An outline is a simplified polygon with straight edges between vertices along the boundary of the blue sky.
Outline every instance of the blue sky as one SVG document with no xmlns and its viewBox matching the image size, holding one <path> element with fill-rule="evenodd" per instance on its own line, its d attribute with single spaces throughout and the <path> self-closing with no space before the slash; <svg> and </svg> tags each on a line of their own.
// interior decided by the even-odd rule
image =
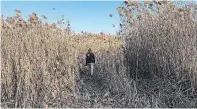
<svg viewBox="0 0 197 109">
<path fill-rule="evenodd" d="M 119 28 L 118 26 L 120 22 L 118 14 L 116 10 L 117 7 L 121 6 L 122 2 L 120 1 L 57 1 L 42 1 L 44 2 L 34 1 L 29 2 L 27 1 L 2 1 L 1 4 L 1 11 L 4 16 L 4 17 L 11 16 L 15 14 L 14 10 L 19 8 L 22 12 L 22 17 L 24 18 L 28 18 L 28 14 L 29 15 L 33 12 L 38 14 L 38 16 L 42 16 L 43 15 L 47 16 L 49 22 L 57 22 L 57 18 L 60 20 L 62 17 L 63 14 L 65 20 L 70 20 L 72 29 L 73 30 L 77 32 L 86 31 L 96 33 L 98 33 L 102 31 L 106 33 L 115 33 Z M 115 17 L 108 17 L 111 12 Z M 115 24 L 115 28 L 111 25 Z M 54 12 L 53 8 L 55 8 Z"/>
<path fill-rule="evenodd" d="M 22 12 L 22 17 L 26 19 L 27 19 L 30 14 L 34 12 L 35 14 L 36 12 L 41 19 L 42 14 L 43 15 L 44 15 L 48 18 L 48 22 L 57 22 L 57 19 L 61 20 L 63 14 L 65 21 L 70 19 L 71 23 L 71 27 L 75 32 L 79 32 L 84 31 L 95 33 L 100 33 L 102 30 L 104 33 L 108 33 L 115 34 L 115 32 L 119 30 L 119 22 L 120 24 L 119 16 L 117 12 L 116 8 L 122 5 L 124 3 L 121 1 L 41 1 L 2 1 L 1 4 L 1 11 L 5 18 L 8 16 L 16 15 L 15 14 L 14 10 L 19 8 Z M 114 17 L 109 17 L 109 14 L 113 13 Z M 111 25 L 115 24 L 115 28 Z M 54 12 L 53 8 L 55 8 Z"/>
</svg>

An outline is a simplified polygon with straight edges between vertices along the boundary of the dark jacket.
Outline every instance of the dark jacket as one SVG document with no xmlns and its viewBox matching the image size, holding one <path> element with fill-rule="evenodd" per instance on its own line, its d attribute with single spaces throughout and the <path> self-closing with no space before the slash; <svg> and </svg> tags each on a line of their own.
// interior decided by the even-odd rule
<svg viewBox="0 0 197 109">
<path fill-rule="evenodd" d="M 86 65 L 89 63 L 95 63 L 95 55 L 94 54 L 89 52 L 89 53 L 86 54 Z"/>
</svg>

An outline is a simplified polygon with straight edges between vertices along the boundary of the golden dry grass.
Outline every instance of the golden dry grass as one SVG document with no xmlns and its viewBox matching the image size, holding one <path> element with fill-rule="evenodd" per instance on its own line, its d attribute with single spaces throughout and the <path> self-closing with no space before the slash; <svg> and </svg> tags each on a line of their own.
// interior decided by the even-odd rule
<svg viewBox="0 0 197 109">
<path fill-rule="evenodd" d="M 96 108 L 109 107 L 130 107 L 134 108 L 169 107 L 193 108 L 197 107 L 197 57 L 197 41 L 196 37 L 197 32 L 196 17 L 196 12 L 188 11 L 191 7 L 178 8 L 170 2 L 163 1 L 161 2 L 156 1 L 152 2 L 147 1 L 145 5 L 150 7 L 152 12 L 145 10 L 137 13 L 136 16 L 131 13 L 131 8 L 138 8 L 144 5 L 137 2 L 128 2 L 126 6 L 119 8 L 123 26 L 121 35 L 123 39 L 115 37 L 108 37 L 102 38 L 98 35 L 69 35 L 68 32 L 62 32 L 53 25 L 55 24 L 45 26 L 41 23 L 33 18 L 31 22 L 27 22 L 25 27 L 21 26 L 15 26 L 15 23 L 7 27 L 5 21 L 2 26 L 1 37 L 1 54 L 2 58 L 1 63 L 1 107 L 54 107 L 58 108 L 73 107 L 92 107 Z M 88 48 L 92 49 L 96 56 L 96 62 L 94 76 L 90 76 L 84 64 L 84 56 Z M 157 5 L 160 10 L 155 10 Z M 13 18 L 9 18 L 9 21 L 12 22 Z"/>
<path fill-rule="evenodd" d="M 192 0 L 188 6 L 187 3 L 183 1 L 174 3 L 167 1 L 163 2 L 157 1 L 149 3 L 149 7 L 141 12 L 136 13 L 137 17 L 132 16 L 126 18 L 127 22 L 122 22 L 124 26 L 122 35 L 124 39 L 125 54 L 126 60 L 127 72 L 131 78 L 133 78 L 137 83 L 140 91 L 144 91 L 148 95 L 154 96 L 158 101 L 157 107 L 197 107 L 197 45 L 197 4 L 192 4 Z M 185 6 L 176 7 L 180 4 L 186 4 Z M 156 10 L 150 11 L 150 8 L 155 8 Z M 127 11 L 124 11 L 124 18 L 126 15 Z M 131 7 L 124 7 L 127 9 Z"/>
<path fill-rule="evenodd" d="M 119 47 L 121 43 L 119 39 L 111 38 L 101 39 L 100 37 L 90 36 L 91 37 L 74 36 L 62 35 L 45 28 L 36 28 L 30 27 L 28 28 L 4 29 L 1 32 L 2 38 L 1 36 L 2 41 L 1 45 L 2 49 L 2 56 L 1 87 L 1 100 L 3 107 L 39 107 L 45 103 L 56 102 L 53 104 L 63 102 L 61 103 L 71 102 L 72 99 L 66 101 L 60 101 L 66 99 L 70 94 L 74 94 L 76 82 L 75 80 L 76 75 L 78 72 L 78 55 L 86 53 L 88 48 L 92 48 L 95 53 L 99 53 L 101 51 L 105 51 L 114 48 L 114 49 Z M 55 105 L 60 106 L 59 103 Z M 72 103 L 69 104 L 72 105 Z"/>
</svg>

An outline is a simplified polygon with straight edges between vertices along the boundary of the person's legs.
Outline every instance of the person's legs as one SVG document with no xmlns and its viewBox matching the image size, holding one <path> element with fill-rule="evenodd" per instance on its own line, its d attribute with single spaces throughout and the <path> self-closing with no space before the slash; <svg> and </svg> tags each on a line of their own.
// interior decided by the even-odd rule
<svg viewBox="0 0 197 109">
<path fill-rule="evenodd" d="M 94 63 L 90 63 L 91 71 L 91 75 L 93 75 Z"/>
</svg>

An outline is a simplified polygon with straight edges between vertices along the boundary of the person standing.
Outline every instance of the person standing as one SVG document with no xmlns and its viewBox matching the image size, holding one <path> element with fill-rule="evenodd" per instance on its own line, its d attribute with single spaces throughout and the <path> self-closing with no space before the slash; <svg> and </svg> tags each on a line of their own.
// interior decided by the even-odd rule
<svg viewBox="0 0 197 109">
<path fill-rule="evenodd" d="M 95 56 L 93 52 L 92 54 L 92 50 L 89 48 L 87 53 L 86 56 L 86 66 L 89 65 L 91 71 L 91 75 L 93 75 L 93 71 L 95 62 Z"/>
</svg>

